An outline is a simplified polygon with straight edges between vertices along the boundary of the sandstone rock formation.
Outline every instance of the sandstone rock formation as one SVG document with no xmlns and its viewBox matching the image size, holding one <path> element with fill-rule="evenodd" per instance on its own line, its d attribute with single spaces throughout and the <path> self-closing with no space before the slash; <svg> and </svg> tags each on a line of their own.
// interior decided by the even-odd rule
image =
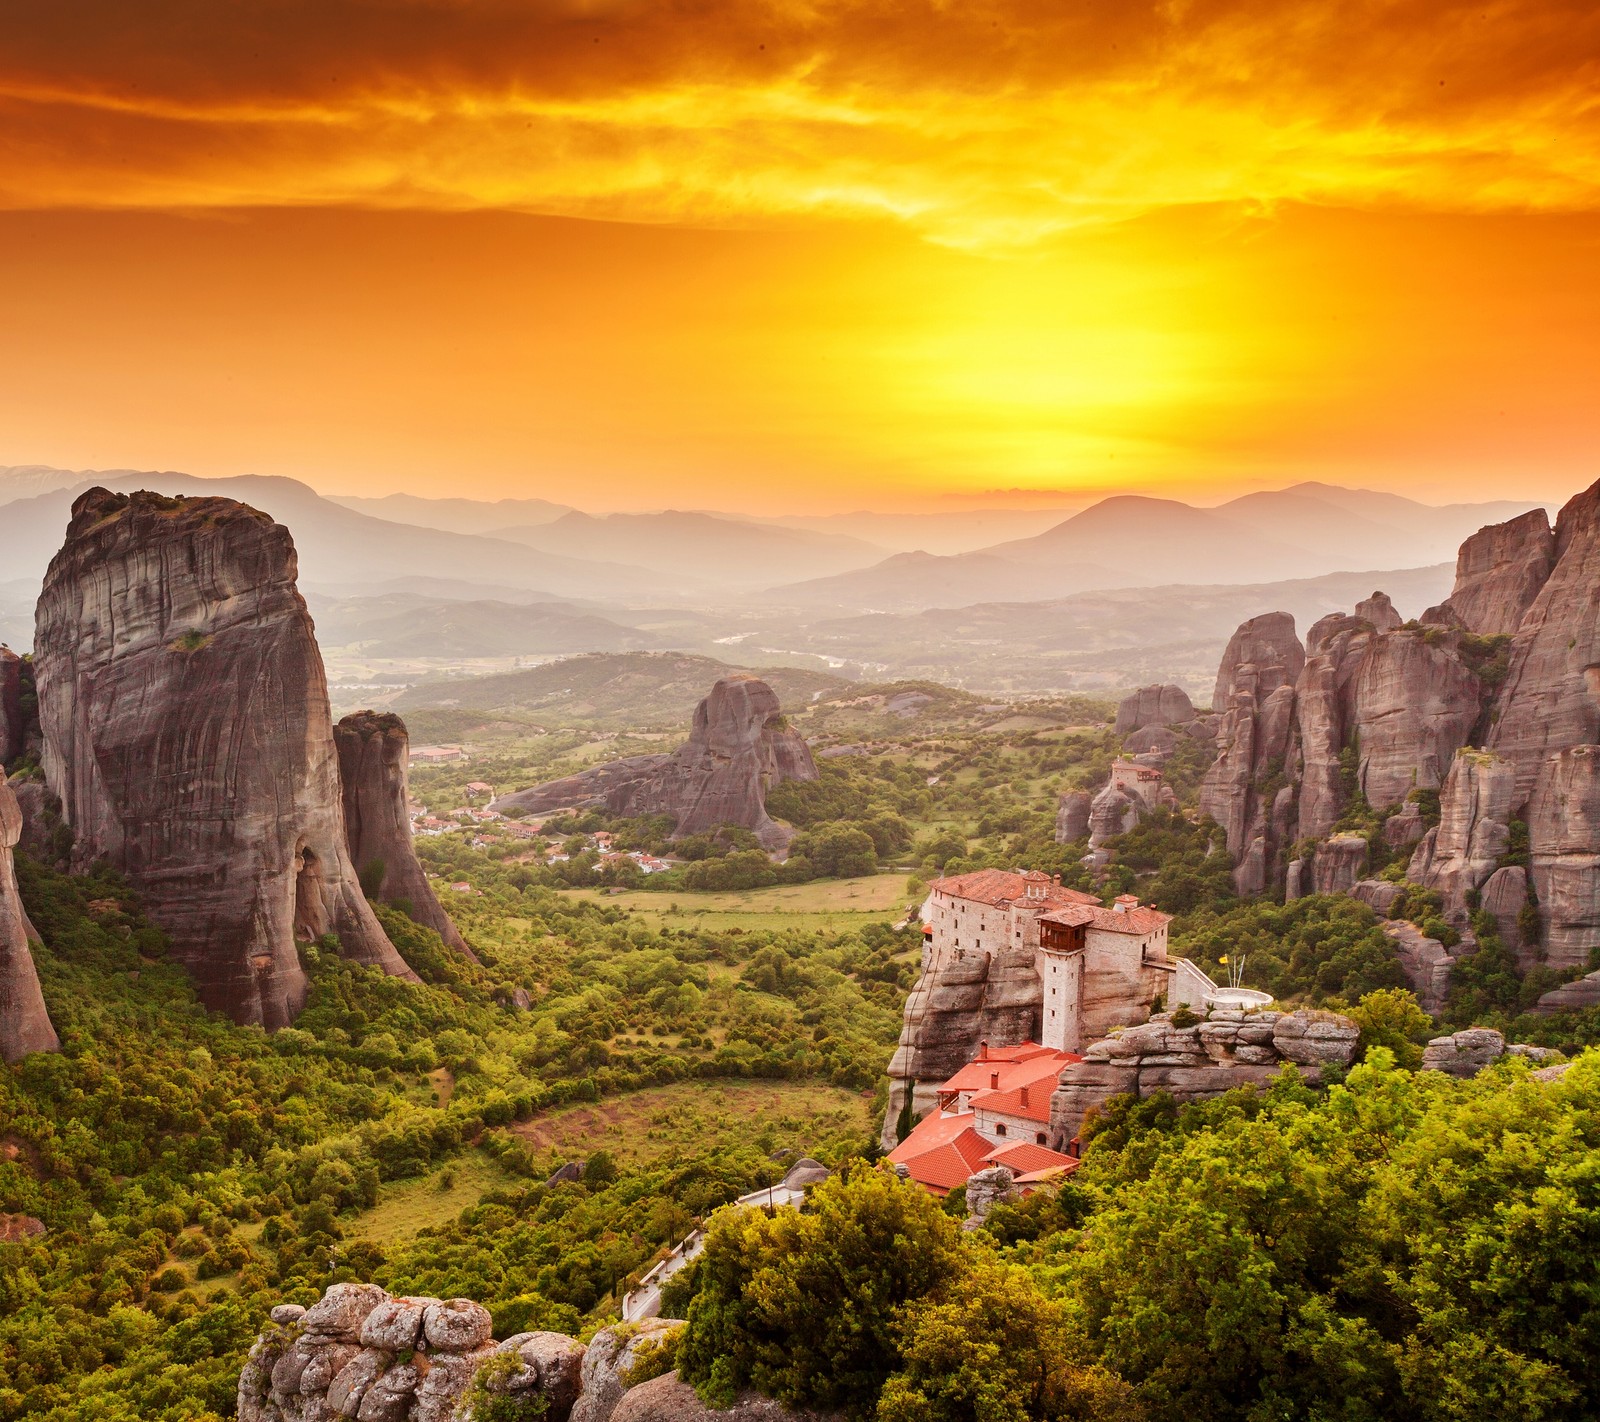
<svg viewBox="0 0 1600 1422">
<path fill-rule="evenodd" d="M 403 720 L 396 714 L 361 711 L 342 718 L 333 729 L 338 753 L 348 854 L 369 894 L 401 909 L 417 922 L 435 930 L 447 945 L 473 958 L 465 942 L 439 902 L 414 851 L 408 812 L 408 736 Z"/>
<path fill-rule="evenodd" d="M 94 488 L 76 500 L 64 547 L 51 563 L 38 608 L 35 661 L 46 776 L 75 835 L 75 863 L 106 859 L 132 880 L 209 1007 L 272 1029 L 294 1019 L 307 990 L 295 945 L 335 933 L 343 955 L 399 976 L 415 978 L 383 933 L 361 893 L 346 847 L 337 761 L 323 669 L 304 602 L 295 589 L 295 554 L 288 532 L 265 515 L 228 499 L 115 494 Z"/>
<path fill-rule="evenodd" d="M 8 647 L 0 643 L 0 777 L 4 772 L 4 766 L 23 753 L 25 732 L 22 704 L 22 659 Z"/>
<path fill-rule="evenodd" d="M 1355 614 L 1357 618 L 1367 622 L 1378 632 L 1390 631 L 1400 627 L 1403 621 L 1387 594 L 1376 590 L 1369 598 L 1363 600 L 1356 605 Z"/>
<path fill-rule="evenodd" d="M 1542 767 L 1527 812 L 1532 878 L 1540 919 L 1545 961 L 1556 970 L 1587 965 L 1591 948 L 1600 943 L 1600 745 L 1581 744 L 1568 747 L 1548 759 Z"/>
<path fill-rule="evenodd" d="M 680 1320 L 652 1318 L 638 1321 L 624 1328 L 602 1329 L 593 1338 L 582 1358 L 580 1394 L 571 1414 L 571 1422 L 609 1422 L 628 1388 L 628 1376 L 646 1347 L 659 1345 L 684 1326 Z"/>
<path fill-rule="evenodd" d="M 1019 1042 L 1038 1039 L 1043 990 L 1031 948 L 1008 946 L 991 955 L 976 953 L 949 961 L 936 972 L 921 974 L 906 1003 L 903 1030 L 889 1067 L 890 1099 L 882 1133 L 886 1151 L 897 1143 L 896 1129 L 909 1092 L 914 1116 L 920 1117 L 936 1105 L 936 1088 L 975 1057 L 980 1041 Z"/>
<path fill-rule="evenodd" d="M 675 1371 L 634 1387 L 623 1398 L 612 1415 L 612 1422 L 840 1422 L 839 1414 L 792 1409 L 758 1393 L 747 1392 L 737 1397 L 731 1407 L 722 1410 L 708 1407 L 691 1387 L 679 1380 Z"/>
<path fill-rule="evenodd" d="M 1480 894 L 1481 909 L 1494 919 L 1502 944 L 1517 955 L 1520 967 L 1524 970 L 1534 965 L 1538 957 L 1538 942 L 1525 942 L 1522 927 L 1522 915 L 1527 902 L 1528 873 L 1521 865 L 1508 865 L 1495 870 L 1483 884 Z"/>
<path fill-rule="evenodd" d="M 22 905 L 13 863 L 13 849 L 22 834 L 22 816 L 14 795 L 4 779 L 0 776 L 0 1059 L 9 1064 L 34 1051 L 59 1051 L 59 1040 L 48 1016 L 29 945 L 38 939 Z"/>
<path fill-rule="evenodd" d="M 1536 509 L 1504 523 L 1488 526 L 1468 538 L 1459 549 L 1454 589 L 1445 606 L 1465 628 L 1479 635 L 1513 635 L 1549 576 L 1555 557 L 1555 538 L 1544 509 Z"/>
<path fill-rule="evenodd" d="M 1195 719 L 1195 710 L 1187 693 L 1176 684 L 1158 684 L 1144 687 L 1122 699 L 1119 704 L 1114 726 L 1115 733 L 1121 737 L 1141 728 L 1159 726 L 1168 727 L 1189 723 Z"/>
<path fill-rule="evenodd" d="M 1470 748 L 1460 751 L 1452 764 L 1440 794 L 1440 823 L 1426 834 L 1411 857 L 1407 877 L 1441 893 L 1448 917 L 1458 924 L 1465 922 L 1466 894 L 1488 880 L 1508 846 L 1516 779 L 1511 766 L 1491 753 Z"/>
<path fill-rule="evenodd" d="M 1381 925 L 1382 930 L 1394 945 L 1397 959 L 1406 977 L 1408 985 L 1425 1011 L 1435 1015 L 1442 1009 L 1448 990 L 1450 977 L 1455 961 L 1471 948 L 1467 945 L 1457 945 L 1456 950 L 1448 949 L 1438 940 L 1428 936 L 1415 924 L 1405 920 L 1394 920 Z"/>
<path fill-rule="evenodd" d="M 1138 796 L 1112 783 L 1108 783 L 1091 800 L 1088 822 L 1089 837 L 1088 842 L 1091 849 L 1099 848 L 1109 838 L 1131 831 L 1138 823 L 1144 805 Z"/>
<path fill-rule="evenodd" d="M 1056 843 L 1064 844 L 1084 838 L 1088 835 L 1092 800 L 1087 790 L 1063 791 L 1058 802 L 1055 836 Z"/>
<path fill-rule="evenodd" d="M 1293 803 L 1292 795 L 1280 805 L 1277 794 L 1286 786 L 1286 770 L 1295 758 L 1294 687 L 1304 668 L 1305 655 L 1290 615 L 1277 613 L 1249 620 L 1236 631 L 1223 657 L 1214 706 L 1221 714 L 1217 735 L 1217 755 L 1200 788 L 1200 809 L 1222 825 L 1230 854 L 1240 867 L 1234 878 L 1242 894 L 1260 893 L 1267 885 L 1271 863 L 1285 845 L 1282 822 Z"/>
<path fill-rule="evenodd" d="M 784 723 L 776 694 L 764 681 L 746 673 L 721 678 L 696 710 L 689 741 L 666 758 L 642 757 L 605 768 L 610 783 L 593 771 L 501 798 L 493 807 L 507 813 L 527 813 L 546 808 L 555 785 L 570 784 L 573 796 L 566 804 L 603 804 L 615 813 L 627 815 L 668 814 L 676 820 L 675 836 L 680 838 L 730 823 L 753 831 L 768 850 L 784 849 L 791 835 L 767 815 L 764 793 L 773 785 L 787 780 L 812 781 L 818 775 L 809 749 L 798 733 Z"/>
<path fill-rule="evenodd" d="M 650 754 L 624 758 L 504 796 L 493 802 L 492 808 L 511 815 L 542 815 L 569 808 L 605 807 L 624 790 L 647 778 L 670 759 L 666 754 Z"/>
<path fill-rule="evenodd" d="M 1422 1069 L 1439 1071 L 1460 1078 L 1470 1077 L 1508 1055 L 1521 1058 L 1533 1064 L 1542 1066 L 1560 1055 L 1552 1049 L 1517 1043 L 1507 1044 L 1502 1033 L 1490 1028 L 1471 1028 L 1431 1039 L 1424 1050 Z"/>
<path fill-rule="evenodd" d="M 1581 1010 L 1600 1005 L 1600 970 L 1555 988 L 1540 996 L 1532 1011 L 1544 1015 L 1560 1012 Z"/>
<path fill-rule="evenodd" d="M 1313 860 L 1312 875 L 1313 892 L 1320 894 L 1345 893 L 1350 892 L 1366 871 L 1368 858 L 1368 844 L 1364 836 L 1357 834 L 1340 834 L 1331 837 L 1317 847 Z"/>
<path fill-rule="evenodd" d="M 1545 760 L 1568 747 L 1600 743 L 1600 603 L 1593 591 L 1600 583 L 1600 483 L 1569 500 L 1555 523 L 1555 564 L 1516 630 L 1511 647 L 1509 671 L 1500 689 L 1488 746 L 1516 768 L 1518 804 L 1531 794 Z"/>
<path fill-rule="evenodd" d="M 1266 1083 L 1289 1061 L 1310 1081 L 1318 1082 L 1323 1064 L 1348 1065 L 1355 1057 L 1360 1029 L 1349 1018 L 1326 1012 L 1245 1011 L 1213 1008 L 1197 1026 L 1177 1027 L 1164 1015 L 1093 1044 L 1085 1051 L 1083 1061 L 1064 1068 L 1051 1103 L 1050 1147 L 1062 1151 L 1077 1134 L 1087 1113 L 1119 1093 L 1147 1095 L 1161 1089 L 1181 1101 L 1199 1100 L 1250 1083 Z"/>
<path fill-rule="evenodd" d="M 683 1326 L 678 1320 L 660 1320 L 598 1331 L 588 1349 L 571 1337 L 553 1332 L 521 1333 L 496 1344 L 488 1311 L 470 1299 L 395 1298 L 372 1284 L 334 1283 L 311 1308 L 279 1304 L 251 1352 L 239 1378 L 236 1414 L 241 1422 L 321 1422 L 350 1417 L 360 1422 L 462 1422 L 483 1399 L 503 1399 L 508 1415 L 535 1416 L 554 1422 L 610 1422 L 631 1393 L 627 1372 L 644 1346 Z M 756 1410 L 749 1417 L 780 1418 L 788 1414 Z M 636 1410 L 634 1415 L 656 1417 L 667 1413 Z"/>
</svg>

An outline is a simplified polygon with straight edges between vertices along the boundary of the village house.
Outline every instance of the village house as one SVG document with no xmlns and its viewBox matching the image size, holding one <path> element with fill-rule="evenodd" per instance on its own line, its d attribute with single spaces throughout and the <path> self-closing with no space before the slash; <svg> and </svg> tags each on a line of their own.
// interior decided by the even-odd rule
<svg viewBox="0 0 1600 1422">
<path fill-rule="evenodd" d="M 484 798 L 492 799 L 494 795 L 493 785 L 480 781 L 468 782 L 465 788 L 465 793 L 469 801 Z"/>
<path fill-rule="evenodd" d="M 1064 1068 L 1083 1059 L 1075 1053 L 1059 1051 L 1034 1042 L 992 1048 L 983 1041 L 976 1058 L 938 1088 L 938 1103 L 888 1156 L 888 1161 L 932 1194 L 942 1197 L 977 1173 L 997 1165 L 1007 1167 L 1022 1190 L 1076 1170 L 1078 1159 L 1047 1148 L 1051 1098 Z"/>
<path fill-rule="evenodd" d="M 930 978 L 950 963 L 979 953 L 991 958 L 1002 949 L 1030 950 L 1040 983 L 1039 1041 L 1050 1050 L 1072 1052 L 1122 1026 L 1146 1021 L 1156 1004 L 1200 1006 L 1216 985 L 1193 964 L 1167 955 L 1168 916 L 1126 894 L 1107 909 L 1093 895 L 1061 886 L 1060 880 L 1036 871 L 982 870 L 934 881 L 920 914 L 924 922 L 923 972 Z"/>
<path fill-rule="evenodd" d="M 433 764 L 462 761 L 469 759 L 460 745 L 423 745 L 410 747 L 408 758 L 409 762 L 415 764 Z"/>
</svg>

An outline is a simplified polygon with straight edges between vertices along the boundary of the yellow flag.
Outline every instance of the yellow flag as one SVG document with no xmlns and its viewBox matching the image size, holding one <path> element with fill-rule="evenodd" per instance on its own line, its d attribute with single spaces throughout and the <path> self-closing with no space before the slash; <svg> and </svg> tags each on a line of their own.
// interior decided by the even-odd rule
<svg viewBox="0 0 1600 1422">
<path fill-rule="evenodd" d="M 1219 964 L 1225 965 L 1228 963 L 1228 959 L 1227 955 L 1221 955 L 1219 958 Z"/>
</svg>

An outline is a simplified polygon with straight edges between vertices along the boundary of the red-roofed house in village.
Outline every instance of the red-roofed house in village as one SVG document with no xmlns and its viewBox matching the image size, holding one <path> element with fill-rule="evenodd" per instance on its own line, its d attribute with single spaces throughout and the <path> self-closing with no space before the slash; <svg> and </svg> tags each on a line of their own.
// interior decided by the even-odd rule
<svg viewBox="0 0 1600 1422">
<path fill-rule="evenodd" d="M 1062 1070 L 1082 1057 L 1031 1042 L 993 1049 L 981 1042 L 977 1058 L 938 1087 L 938 1104 L 889 1155 L 888 1160 L 929 1191 L 941 1197 L 983 1169 L 1004 1164 L 1023 1186 L 1076 1169 L 1078 1160 L 1046 1148 L 1051 1098 Z"/>
</svg>

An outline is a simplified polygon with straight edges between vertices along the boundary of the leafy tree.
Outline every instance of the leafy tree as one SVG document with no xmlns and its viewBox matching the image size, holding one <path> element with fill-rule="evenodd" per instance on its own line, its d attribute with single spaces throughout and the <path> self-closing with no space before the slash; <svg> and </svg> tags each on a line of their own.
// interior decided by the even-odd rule
<svg viewBox="0 0 1600 1422">
<path fill-rule="evenodd" d="M 962 1272 L 959 1228 L 922 1189 L 885 1172 L 856 1170 L 815 1187 L 808 1211 L 727 1211 L 713 1219 L 699 1265 L 699 1289 L 690 1306 L 678 1357 L 680 1373 L 709 1399 L 726 1401 L 747 1386 L 794 1405 L 869 1406 L 898 1363 L 896 1312 L 907 1302 L 927 1296 Z"/>
</svg>

